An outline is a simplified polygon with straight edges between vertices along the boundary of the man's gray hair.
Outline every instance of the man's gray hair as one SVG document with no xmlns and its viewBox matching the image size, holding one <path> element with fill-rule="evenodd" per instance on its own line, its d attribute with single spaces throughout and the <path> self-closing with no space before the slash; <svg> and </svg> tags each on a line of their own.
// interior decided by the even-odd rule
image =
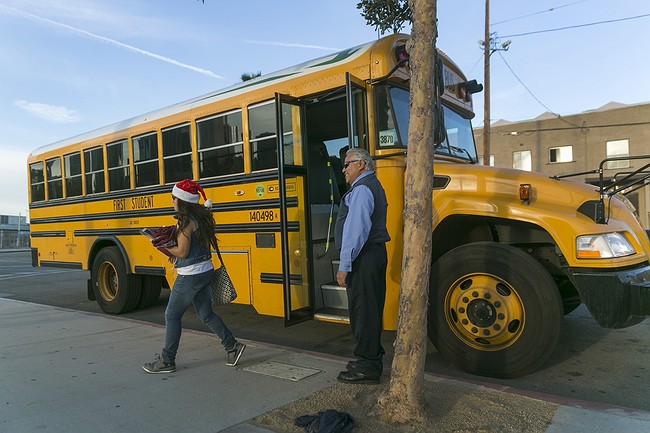
<svg viewBox="0 0 650 433">
<path fill-rule="evenodd" d="M 353 148 L 346 151 L 346 156 L 351 156 L 355 159 L 361 160 L 365 162 L 365 166 L 368 171 L 375 171 L 375 165 L 368 151 L 364 149 L 360 148 Z"/>
</svg>

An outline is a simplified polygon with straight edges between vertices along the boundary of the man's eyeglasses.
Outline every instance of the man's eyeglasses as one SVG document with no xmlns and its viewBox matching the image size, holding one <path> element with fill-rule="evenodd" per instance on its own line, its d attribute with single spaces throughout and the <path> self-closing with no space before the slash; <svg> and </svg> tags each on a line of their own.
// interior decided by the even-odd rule
<svg viewBox="0 0 650 433">
<path fill-rule="evenodd" d="M 173 201 L 178 198 L 176 197 L 172 194 L 171 197 L 172 197 L 172 201 Z"/>
<path fill-rule="evenodd" d="M 354 162 L 358 162 L 362 160 L 356 159 L 358 160 L 353 160 L 345 161 L 343 165 L 343 168 L 348 168 L 349 165 Z"/>
</svg>

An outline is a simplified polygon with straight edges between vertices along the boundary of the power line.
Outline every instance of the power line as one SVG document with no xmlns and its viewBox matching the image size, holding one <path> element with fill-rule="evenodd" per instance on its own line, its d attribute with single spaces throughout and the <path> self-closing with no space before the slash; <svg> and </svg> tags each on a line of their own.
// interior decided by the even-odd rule
<svg viewBox="0 0 650 433">
<path fill-rule="evenodd" d="M 596 22 L 577 25 L 551 29 L 535 31 L 517 34 L 503 36 L 501 37 L 507 38 L 511 38 L 530 35 L 558 31 L 578 28 L 591 26 L 618 22 L 642 18 L 650 16 L 650 13 L 636 16 L 610 20 Z"/>
<path fill-rule="evenodd" d="M 582 0 L 575 2 L 555 7 L 541 11 L 532 13 L 530 14 L 517 17 L 490 24 L 491 27 L 500 24 L 513 21 L 524 18 L 537 15 L 544 13 L 550 12 L 566 7 L 585 2 L 590 0 Z"/>
<path fill-rule="evenodd" d="M 537 102 L 549 112 L 551 113 L 559 119 L 573 126 L 580 128 L 579 126 L 572 123 L 566 120 L 560 115 L 556 113 L 541 102 L 523 82 L 517 75 L 514 71 L 510 66 L 501 53 L 499 51 L 499 55 L 507 67 L 513 75 L 519 82 Z"/>
<path fill-rule="evenodd" d="M 533 133 L 540 132 L 565 131 L 579 129 L 590 129 L 603 128 L 620 127 L 639 126 L 646 125 L 650 124 L 650 122 L 639 122 L 623 123 L 615 124 L 593 125 L 586 125 L 582 126 L 574 125 L 574 127 L 554 128 L 540 128 L 517 131 L 517 135 L 520 134 L 524 135 L 528 134 L 529 135 Z M 505 133 L 497 132 L 497 134 L 502 135 L 512 135 L 512 133 L 507 132 Z"/>
<path fill-rule="evenodd" d="M 474 65 L 472 67 L 467 73 L 466 75 L 469 76 L 471 76 L 471 74 L 474 69 L 479 63 L 482 59 L 484 54 L 482 52 L 481 54 Z"/>
<path fill-rule="evenodd" d="M 499 55 L 507 67 L 513 75 L 519 82 L 528 92 L 539 104 L 549 112 L 553 113 L 554 115 L 558 115 L 555 113 L 543 103 L 540 101 L 517 75 L 514 71 L 510 66 L 501 53 L 499 51 Z"/>
</svg>

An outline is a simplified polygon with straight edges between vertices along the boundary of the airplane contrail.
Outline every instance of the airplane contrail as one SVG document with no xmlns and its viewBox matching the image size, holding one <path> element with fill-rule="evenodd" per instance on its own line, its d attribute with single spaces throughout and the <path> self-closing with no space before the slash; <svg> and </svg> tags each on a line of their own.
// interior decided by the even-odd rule
<svg viewBox="0 0 650 433">
<path fill-rule="evenodd" d="M 4 5 L 0 5 L 0 9 L 4 9 L 15 14 L 28 18 L 55 26 L 60 27 L 109 44 L 121 48 L 150 57 L 184 68 L 215 78 L 222 79 L 223 77 L 209 70 L 201 68 L 191 65 L 148 51 L 99 35 L 62 23 L 38 16 Z"/>
<path fill-rule="evenodd" d="M 289 47 L 306 48 L 311 49 L 315 49 L 329 51 L 342 51 L 342 48 L 334 48 L 315 45 L 311 45 L 294 43 L 289 43 L 269 41 L 251 40 L 243 40 L 243 42 L 254 44 L 268 45 Z"/>
</svg>

